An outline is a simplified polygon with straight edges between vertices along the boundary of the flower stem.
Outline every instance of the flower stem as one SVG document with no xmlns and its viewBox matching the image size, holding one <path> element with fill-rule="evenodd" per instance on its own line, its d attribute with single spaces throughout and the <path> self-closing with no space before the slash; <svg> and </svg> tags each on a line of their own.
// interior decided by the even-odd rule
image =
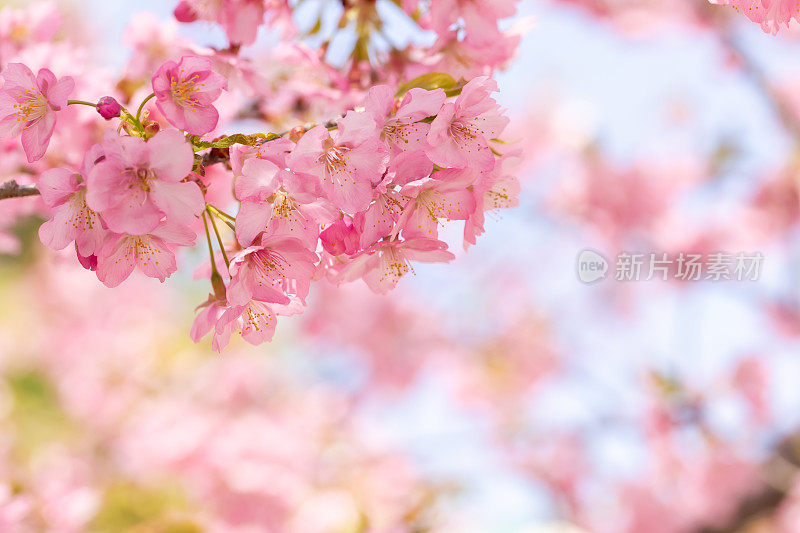
<svg viewBox="0 0 800 533">
<path fill-rule="evenodd" d="M 213 228 L 219 244 L 220 250 L 221 250 L 226 267 L 230 268 L 230 262 L 227 256 L 223 242 L 217 226 L 213 216 L 211 216 L 212 212 L 207 204 L 206 210 L 209 214 L 209 218 Z"/>
<path fill-rule="evenodd" d="M 150 100 L 155 97 L 155 93 L 152 93 L 144 99 L 141 103 L 138 109 L 135 117 L 137 121 L 139 121 L 143 110 L 146 103 Z"/>
<path fill-rule="evenodd" d="M 228 219 L 228 221 L 235 223 L 236 219 L 232 216 L 220 210 L 214 206 L 209 204 L 208 207 L 213 213 L 222 218 Z"/>
<path fill-rule="evenodd" d="M 205 211 L 202 213 L 205 230 L 209 252 L 212 271 L 212 277 L 214 274 L 218 274 L 218 272 L 215 261 L 213 249 L 208 224 L 206 212 Z"/>
<path fill-rule="evenodd" d="M 80 105 L 89 106 L 95 108 L 97 107 L 96 104 L 87 101 L 79 100 L 68 100 L 67 105 Z"/>
</svg>

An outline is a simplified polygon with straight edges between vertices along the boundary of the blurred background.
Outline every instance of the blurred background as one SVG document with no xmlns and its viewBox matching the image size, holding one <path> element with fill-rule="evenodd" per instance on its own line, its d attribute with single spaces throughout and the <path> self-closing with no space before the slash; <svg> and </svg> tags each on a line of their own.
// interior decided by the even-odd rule
<svg viewBox="0 0 800 533">
<path fill-rule="evenodd" d="M 511 137 L 523 151 L 521 205 L 489 219 L 485 236 L 449 265 L 421 265 L 388 296 L 373 295 L 361 281 L 340 287 L 317 282 L 304 315 L 281 320 L 274 342 L 254 349 L 237 338 L 222 356 L 188 338 L 194 308 L 208 289 L 185 268 L 165 283 L 135 275 L 117 289 L 107 289 L 68 254 L 55 253 L 38 243 L 39 200 L 10 199 L 0 209 L 0 419 L 0 531 L 397 533 L 410 532 L 573 533 L 800 532 L 800 342 L 799 45 L 795 28 L 770 36 L 735 11 L 698 0 L 523 0 L 507 25 L 523 33 L 517 57 L 497 75 L 500 101 L 512 117 Z M 135 69 L 141 51 L 167 40 L 225 47 L 224 33 L 209 24 L 179 25 L 172 20 L 173 1 L 147 0 L 131 3 L 87 1 L 12 4 L 0 10 L 0 62 L 19 57 L 35 63 L 45 53 L 61 69 L 85 69 L 88 97 L 101 96 L 119 71 Z M 756 280 L 616 280 L 615 261 L 621 254 L 762 254 L 764 267 Z M 579 279 L 577 258 L 584 249 L 595 250 L 610 262 L 606 278 L 588 285 Z M 36 43 L 35 21 L 59 15 L 59 34 Z M 3 177 L 20 174 L 9 161 L 18 144 L 3 143 Z M 269 53 L 277 38 L 264 27 L 254 53 Z M 202 249 L 181 259 L 189 266 L 201 263 Z M 461 227 L 447 228 L 457 242 Z"/>
</svg>

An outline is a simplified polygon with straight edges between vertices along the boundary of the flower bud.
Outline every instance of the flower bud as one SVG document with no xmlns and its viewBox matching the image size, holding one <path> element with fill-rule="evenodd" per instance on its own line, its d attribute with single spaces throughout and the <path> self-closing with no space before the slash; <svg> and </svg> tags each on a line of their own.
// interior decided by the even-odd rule
<svg viewBox="0 0 800 533">
<path fill-rule="evenodd" d="M 160 130 L 160 126 L 157 122 L 147 121 L 143 121 L 145 132 L 145 138 L 146 140 L 152 137 L 157 134 Z"/>
<path fill-rule="evenodd" d="M 113 97 L 105 96 L 100 99 L 97 103 L 97 111 L 104 119 L 109 120 L 120 116 L 121 110 L 121 106 Z"/>
<path fill-rule="evenodd" d="M 343 217 L 321 232 L 320 237 L 324 249 L 332 255 L 336 256 L 344 254 L 351 255 L 357 252 L 359 248 L 360 235 L 351 220 L 347 220 Z"/>
<path fill-rule="evenodd" d="M 198 18 L 196 11 L 190 6 L 188 2 L 184 0 L 180 2 L 176 8 L 174 9 L 173 14 L 176 20 L 183 23 L 188 23 L 196 21 Z"/>
<path fill-rule="evenodd" d="M 92 271 L 97 271 L 98 260 L 97 256 L 93 254 L 89 256 L 83 256 L 76 248 L 76 253 L 79 261 L 82 266 L 86 269 Z"/>
</svg>

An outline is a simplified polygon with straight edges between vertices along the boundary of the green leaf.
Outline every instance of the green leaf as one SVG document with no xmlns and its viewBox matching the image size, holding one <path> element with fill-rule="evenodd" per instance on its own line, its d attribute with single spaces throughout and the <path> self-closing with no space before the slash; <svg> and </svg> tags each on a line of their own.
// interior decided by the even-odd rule
<svg viewBox="0 0 800 533">
<path fill-rule="evenodd" d="M 196 137 L 191 138 L 192 143 L 197 150 L 202 150 L 212 148 L 228 148 L 237 144 L 252 146 L 260 142 L 270 140 L 279 136 L 273 133 L 266 134 L 258 133 L 253 135 L 237 134 L 222 137 L 213 141 L 203 141 Z"/>
<path fill-rule="evenodd" d="M 463 81 L 456 81 L 453 77 L 446 73 L 430 73 L 418 77 L 403 85 L 399 88 L 396 94 L 397 98 L 403 96 L 412 89 L 416 88 L 420 88 L 428 90 L 443 89 L 449 96 L 453 96 L 460 94 L 461 90 L 465 84 Z"/>
</svg>

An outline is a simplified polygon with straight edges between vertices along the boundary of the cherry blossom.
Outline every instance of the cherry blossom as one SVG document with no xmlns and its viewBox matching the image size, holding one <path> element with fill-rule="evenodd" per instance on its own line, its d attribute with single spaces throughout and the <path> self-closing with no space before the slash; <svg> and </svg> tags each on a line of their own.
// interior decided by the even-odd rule
<svg viewBox="0 0 800 533">
<path fill-rule="evenodd" d="M 100 214 L 88 207 L 86 200 L 87 189 L 84 177 L 93 166 L 100 155 L 99 147 L 87 153 L 82 169 L 78 172 L 61 168 L 51 169 L 42 173 L 39 182 L 39 189 L 43 199 L 53 213 L 53 217 L 40 226 L 39 235 L 43 244 L 57 250 L 62 249 L 75 240 L 78 255 L 86 257 L 99 253 L 106 237 L 107 232 Z"/>
<path fill-rule="evenodd" d="M 400 191 L 401 195 L 413 198 L 403 210 L 403 214 L 398 224 L 405 238 L 420 237 L 434 239 L 438 239 L 438 230 L 442 220 L 467 220 L 477 208 L 473 193 L 466 188 L 472 185 L 476 177 L 473 171 L 445 170 L 436 173 L 435 177 L 426 178 L 406 184 Z M 462 176 L 467 176 L 466 182 Z"/>
<path fill-rule="evenodd" d="M 497 83 L 486 77 L 480 77 L 468 82 L 455 102 L 446 103 L 432 123 L 428 137 L 428 154 L 432 161 L 440 166 L 461 168 L 472 166 L 481 170 L 491 170 L 494 165 L 494 157 L 489 146 L 489 142 L 500 135 L 507 125 L 509 120 L 499 113 L 499 106 L 490 95 L 497 90 Z"/>
<path fill-rule="evenodd" d="M 377 244 L 355 257 L 342 271 L 340 276 L 343 281 L 351 281 L 362 277 L 372 290 L 380 294 L 385 294 L 396 286 L 401 279 L 412 271 L 410 261 L 418 261 L 427 263 L 448 262 L 456 258 L 451 252 L 447 251 L 447 244 L 436 239 L 422 238 L 415 238 L 402 241 L 391 241 Z"/>
<path fill-rule="evenodd" d="M 99 280 L 109 287 L 115 287 L 124 281 L 138 267 L 145 275 L 158 279 L 162 282 L 177 270 L 174 249 L 178 246 L 192 246 L 196 235 L 190 230 L 172 222 L 163 222 L 146 234 L 127 235 L 125 234 L 109 235 L 98 255 L 97 275 Z"/>
<path fill-rule="evenodd" d="M 9 63 L 2 72 L 4 82 L 0 95 L 0 136 L 4 137 L 21 135 L 23 148 L 29 162 L 37 161 L 44 156 L 57 122 L 56 113 L 67 105 L 67 98 L 74 88 L 74 81 L 70 76 L 59 79 L 48 69 L 40 69 L 36 77 L 27 66 L 19 63 Z"/>
<path fill-rule="evenodd" d="M 204 209 L 204 203 L 201 191 L 195 183 L 183 181 L 189 174 L 193 165 L 193 154 L 190 146 L 178 131 L 162 131 L 146 143 L 142 138 L 108 135 L 102 144 L 103 159 L 94 166 L 87 177 L 88 190 L 87 201 L 90 207 L 101 214 L 112 231 L 143 235 L 153 231 L 165 216 L 173 223 L 187 225 Z"/>
<path fill-rule="evenodd" d="M 372 189 L 374 184 L 380 181 L 386 169 L 388 157 L 386 149 L 377 136 L 372 120 L 366 114 L 349 112 L 346 117 L 340 120 L 337 133 L 332 137 L 324 126 L 317 126 L 305 134 L 299 142 L 287 161 L 292 171 L 316 178 L 319 182 L 321 190 L 344 211 L 354 213 L 362 210 L 367 207 L 372 198 Z"/>
<path fill-rule="evenodd" d="M 372 88 L 367 96 L 366 109 L 377 123 L 383 137 L 394 150 L 405 151 L 421 150 L 427 147 L 426 138 L 431 126 L 422 120 L 436 116 L 442 107 L 446 98 L 444 91 L 440 89 L 433 91 L 415 88 L 409 91 L 405 96 L 397 109 L 394 108 L 394 91 L 386 85 Z"/>
<path fill-rule="evenodd" d="M 275 333 L 277 321 L 276 315 L 270 304 L 257 300 L 250 300 L 243 304 L 227 308 L 217 321 L 215 327 L 214 338 L 219 349 L 223 349 L 234 331 L 238 331 L 244 340 L 251 344 L 256 345 L 271 341 Z"/>
<path fill-rule="evenodd" d="M 290 300 L 287 296 L 287 292 L 302 299 L 307 296 L 311 279 L 314 274 L 318 255 L 306 248 L 300 240 L 286 237 L 264 237 L 258 245 L 249 247 L 238 254 L 231 261 L 231 272 L 232 280 L 228 290 L 228 301 L 235 305 L 242 305 L 251 299 L 272 303 L 288 304 Z"/>
<path fill-rule="evenodd" d="M 39 210 L 50 219 L 40 227 L 40 238 L 49 248 L 62 249 L 74 241 L 78 263 L 109 286 L 118 287 L 135 269 L 162 281 L 179 269 L 179 250 L 194 245 L 199 228 L 205 229 L 206 261 L 194 270 L 210 282 L 214 293 L 201 307 L 190 336 L 197 341 L 213 330 L 212 347 L 221 350 L 234 330 L 254 341 L 272 339 L 277 317 L 302 313 L 313 282 L 327 280 L 339 285 L 363 277 L 372 289 L 383 294 L 411 270 L 412 261 L 448 262 L 454 257 L 439 238 L 439 225 L 446 220 L 464 222 L 466 234 L 483 231 L 480 208 L 506 207 L 485 197 L 504 185 L 482 187 L 502 156 L 495 145 L 507 121 L 491 94 L 498 88 L 488 75 L 510 56 L 482 59 L 475 44 L 495 40 L 498 48 L 515 47 L 516 36 L 499 28 L 500 21 L 514 13 L 516 1 L 505 2 L 502 6 L 453 4 L 453 12 L 410 1 L 401 6 L 423 30 L 454 38 L 463 53 L 454 74 L 430 70 L 446 63 L 435 49 L 414 42 L 403 56 L 376 45 L 371 33 L 384 16 L 370 1 L 343 5 L 343 22 L 356 15 L 357 41 L 345 66 L 335 66 L 305 43 L 282 42 L 267 56 L 240 54 L 242 46 L 252 44 L 262 23 L 282 30 L 283 40 L 294 39 L 293 6 L 281 0 L 224 0 L 217 2 L 187 0 L 177 4 L 173 15 L 180 23 L 201 20 L 221 23 L 231 46 L 224 50 L 197 46 L 178 36 L 175 26 L 146 15 L 136 16 L 123 39 L 135 52 L 110 92 L 107 75 L 79 77 L 78 90 L 109 94 L 97 100 L 65 100 L 75 84 L 67 77 L 58 82 L 47 68 L 37 78 L 21 63 L 12 63 L 4 72 L 6 96 L 18 84 L 30 97 L 31 121 L 21 129 L 14 117 L 3 119 L 23 135 L 23 147 L 31 161 L 29 136 L 41 137 L 37 157 L 43 157 L 47 138 L 55 135 L 51 156 L 58 167 L 31 171 L 35 178 L 15 177 L 11 195 L 42 194 L 43 205 L 28 203 L 28 212 Z M 231 129 L 241 119 L 291 128 L 284 132 L 233 133 L 212 138 L 207 135 L 221 126 Z M 25 210 L 3 211 L 0 246 L 15 245 L 7 226 Z M 68 125 L 55 130 L 55 116 L 68 104 Z M 470 81 L 457 79 L 468 71 L 484 74 Z M 16 155 L 6 163 L 17 169 Z M 338 30 L 322 38 L 328 44 Z"/>
<path fill-rule="evenodd" d="M 227 89 L 227 79 L 212 70 L 211 59 L 193 56 L 183 56 L 178 63 L 169 61 L 162 65 L 152 78 L 152 84 L 157 106 L 171 124 L 194 135 L 201 136 L 215 129 L 219 120 L 219 113 L 212 103 L 219 98 L 222 90 Z"/>
</svg>

